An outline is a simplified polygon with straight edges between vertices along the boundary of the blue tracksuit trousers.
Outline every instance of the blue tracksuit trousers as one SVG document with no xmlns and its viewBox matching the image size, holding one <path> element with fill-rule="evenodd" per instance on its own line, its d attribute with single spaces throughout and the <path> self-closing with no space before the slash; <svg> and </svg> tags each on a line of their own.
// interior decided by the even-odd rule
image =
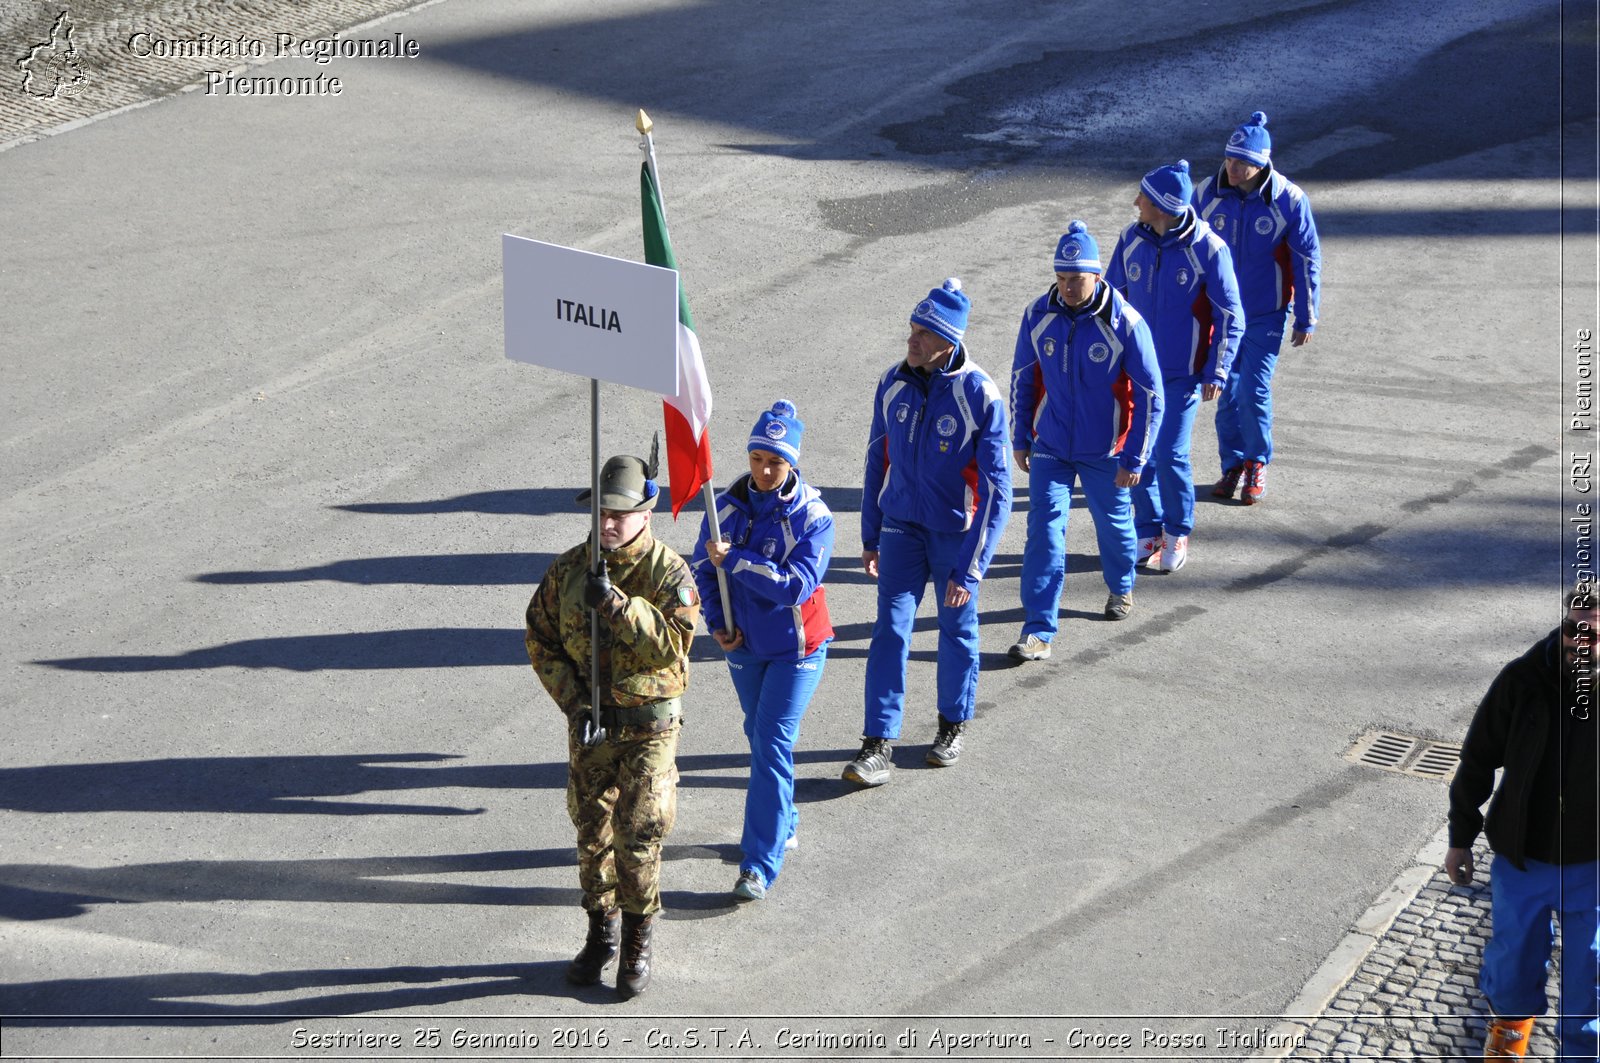
<svg viewBox="0 0 1600 1063">
<path fill-rule="evenodd" d="M 979 669 L 977 592 L 964 607 L 952 608 L 944 604 L 946 583 L 960 561 L 965 532 L 938 532 L 890 519 L 882 525 L 879 547 L 878 608 L 866 665 L 864 736 L 891 739 L 899 738 L 904 704 L 906 668 L 915 616 L 929 579 L 933 579 L 939 627 L 936 684 L 939 716 L 956 723 L 973 718 Z"/>
<path fill-rule="evenodd" d="M 823 674 L 827 651 L 826 642 L 806 658 L 790 661 L 770 661 L 757 657 L 740 647 L 726 654 L 730 675 L 744 713 L 744 729 L 752 755 L 744 816 L 741 869 L 759 872 L 765 884 L 773 884 L 782 868 L 786 841 L 795 834 L 799 818 L 794 802 L 794 772 L 793 751 L 799 736 L 800 721 Z"/>
<path fill-rule="evenodd" d="M 1144 539 L 1165 533 L 1170 539 L 1191 534 L 1194 526 L 1195 493 L 1190 455 L 1192 430 L 1200 398 L 1201 381 L 1198 374 L 1164 378 L 1165 405 L 1150 455 L 1138 485 L 1131 488 L 1137 537 Z"/>
<path fill-rule="evenodd" d="M 1495 1014 L 1509 1019 L 1543 1015 L 1547 1010 L 1545 987 L 1554 938 L 1551 915 L 1559 916 L 1562 937 L 1558 1034 L 1565 1059 L 1596 1059 L 1597 1044 L 1597 1011 L 1600 1007 L 1600 939 L 1596 916 L 1600 914 L 1600 862 L 1558 865 L 1525 859 L 1527 870 L 1518 870 L 1509 860 L 1497 855 L 1491 867 L 1492 935 L 1484 950 L 1479 983 Z"/>
<path fill-rule="evenodd" d="M 1081 482 L 1090 515 L 1094 519 L 1104 579 L 1112 593 L 1128 593 L 1134 585 L 1136 542 L 1130 489 L 1116 487 L 1115 478 L 1119 463 L 1117 458 L 1065 461 L 1035 450 L 1030 458 L 1027 542 L 1024 549 L 1020 594 L 1026 616 L 1022 631 L 1024 637 L 1032 633 L 1048 643 L 1057 631 L 1059 604 L 1066 568 L 1065 540 L 1074 479 Z"/>
<path fill-rule="evenodd" d="M 1223 471 L 1247 461 L 1270 463 L 1272 456 L 1272 406 L 1271 383 L 1290 312 L 1286 310 L 1248 319 L 1238 352 L 1218 403 L 1216 425 L 1221 463 Z"/>
</svg>

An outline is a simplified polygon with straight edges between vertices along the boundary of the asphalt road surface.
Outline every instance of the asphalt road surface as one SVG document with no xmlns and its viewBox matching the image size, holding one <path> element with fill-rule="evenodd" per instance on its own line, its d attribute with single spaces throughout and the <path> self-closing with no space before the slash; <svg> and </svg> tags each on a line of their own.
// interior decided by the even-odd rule
<svg viewBox="0 0 1600 1063">
<path fill-rule="evenodd" d="M 934 1028 L 996 1035 L 955 1055 L 1248 1055 L 1209 1030 L 1267 1026 L 1444 818 L 1443 786 L 1347 762 L 1350 743 L 1374 727 L 1453 742 L 1498 667 L 1554 625 L 1563 580 L 1573 336 L 1595 324 L 1593 12 L 1529 2 L 966 3 L 442 1 L 351 35 L 415 39 L 416 58 L 267 61 L 240 77 L 339 77 L 341 93 L 287 98 L 191 91 L 0 152 L 0 527 L 0 1056 L 802 1057 L 832 1052 L 827 1036 L 883 1031 L 840 1055 L 917 1057 Z M 1109 251 L 1145 170 L 1182 157 L 1212 169 L 1229 130 L 1256 108 L 1268 112 L 1278 165 L 1310 194 L 1323 237 L 1325 292 L 1315 341 L 1279 362 L 1277 456 L 1262 506 L 1202 503 L 1186 569 L 1139 579 L 1131 618 L 1108 624 L 1090 521 L 1077 510 L 1055 658 L 1013 668 L 1026 487 L 981 593 L 983 664 L 977 717 L 954 769 L 922 767 L 934 730 L 932 605 L 918 622 L 899 770 L 888 787 L 857 793 L 837 776 L 860 742 L 862 677 L 875 593 L 859 562 L 859 491 L 873 380 L 902 353 L 909 309 L 946 275 L 960 275 L 975 304 L 967 342 L 976 361 L 1003 379 L 1022 307 L 1048 284 L 1055 237 L 1081 217 Z M 503 358 L 500 233 L 641 259 L 635 108 L 651 112 L 674 241 L 716 397 L 711 430 L 720 483 L 741 469 L 748 425 L 777 397 L 792 398 L 807 426 L 802 467 L 840 523 L 828 591 L 838 634 L 797 748 L 801 843 L 765 903 L 733 906 L 746 758 L 739 708 L 713 640 L 697 638 L 653 987 L 630 1004 L 561 981 L 582 936 L 559 717 L 526 664 L 520 616 L 547 563 L 588 529 L 571 496 L 588 481 L 588 381 Z M 602 448 L 642 453 L 662 416 L 655 395 L 604 386 Z M 1215 476 L 1209 407 L 1194 432 L 1197 477 Z M 687 553 L 699 524 L 656 513 L 658 535 Z M 228 12 L 199 8 L 191 32 L 229 33 Z"/>
</svg>

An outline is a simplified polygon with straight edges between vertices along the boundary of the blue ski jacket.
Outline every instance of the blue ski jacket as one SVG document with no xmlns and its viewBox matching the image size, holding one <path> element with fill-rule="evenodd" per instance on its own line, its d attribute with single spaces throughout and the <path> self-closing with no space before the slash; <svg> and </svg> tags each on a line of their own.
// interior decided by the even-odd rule
<svg viewBox="0 0 1600 1063">
<path fill-rule="evenodd" d="M 1320 301 L 1320 246 L 1311 207 L 1302 189 L 1271 168 L 1256 191 L 1247 195 L 1227 182 L 1225 170 L 1205 179 L 1193 189 L 1192 204 L 1200 219 L 1223 239 L 1231 251 L 1245 315 L 1248 320 L 1284 309 L 1294 300 L 1294 330 L 1310 333 L 1317 324 Z"/>
<path fill-rule="evenodd" d="M 1141 222 L 1129 226 L 1121 235 L 1106 266 L 1104 281 L 1125 297 L 1150 327 L 1162 377 L 1199 376 L 1202 383 L 1224 385 L 1244 331 L 1244 317 L 1231 253 L 1221 237 L 1199 221 L 1190 207 L 1163 236 Z"/>
<path fill-rule="evenodd" d="M 1149 328 L 1137 311 L 1102 280 L 1088 306 L 1075 312 L 1065 305 L 1054 286 L 1032 303 L 1023 314 L 1015 349 L 1011 379 L 1012 445 L 1014 450 L 1040 450 L 1064 460 L 1101 459 L 1120 455 L 1120 465 L 1130 471 L 1140 471 L 1147 460 L 1162 413 L 1164 397 L 1159 366 Z"/>
<path fill-rule="evenodd" d="M 971 359 L 962 344 L 944 369 L 930 373 L 910 368 L 903 361 L 892 366 L 878 381 L 865 466 L 861 521 L 863 549 L 876 551 L 885 518 L 917 525 L 934 532 L 965 532 L 959 567 L 947 577 L 969 592 L 974 592 L 988 568 L 1011 511 L 1011 488 L 1005 406 L 997 386 Z"/>
<path fill-rule="evenodd" d="M 796 660 L 807 656 L 833 635 L 823 582 L 834 544 L 834 519 L 819 493 L 793 472 L 785 485 L 771 492 L 755 491 L 747 472 L 717 497 L 719 531 L 732 546 L 722 568 L 728 577 L 734 627 L 743 633 L 745 650 L 764 660 Z M 708 630 L 730 630 L 723 610 L 716 569 L 706 554 L 710 523 L 703 517 L 691 564 Z"/>
</svg>

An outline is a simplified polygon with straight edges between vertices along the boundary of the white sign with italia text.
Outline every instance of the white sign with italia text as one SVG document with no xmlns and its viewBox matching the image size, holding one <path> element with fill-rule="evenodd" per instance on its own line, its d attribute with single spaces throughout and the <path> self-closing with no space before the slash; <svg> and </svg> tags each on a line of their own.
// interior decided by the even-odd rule
<svg viewBox="0 0 1600 1063">
<path fill-rule="evenodd" d="M 673 396 L 677 390 L 678 273 L 672 270 L 519 237 L 502 234 L 505 349 L 509 359 Z"/>
</svg>

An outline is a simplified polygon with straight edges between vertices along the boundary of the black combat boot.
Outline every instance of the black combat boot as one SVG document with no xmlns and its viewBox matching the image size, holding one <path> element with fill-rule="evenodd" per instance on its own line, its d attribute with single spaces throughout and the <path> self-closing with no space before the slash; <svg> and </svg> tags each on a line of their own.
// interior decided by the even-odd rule
<svg viewBox="0 0 1600 1063">
<path fill-rule="evenodd" d="M 625 1000 L 641 993 L 646 989 L 651 979 L 651 943 L 655 916 L 623 912 L 621 917 L 622 927 L 622 956 L 617 979 L 618 994 Z"/>
<path fill-rule="evenodd" d="M 601 973 L 617 958 L 620 936 L 620 917 L 617 908 L 604 911 L 588 911 L 589 928 L 584 947 L 567 968 L 566 977 L 569 982 L 578 985 L 594 985 L 600 981 Z"/>
</svg>

